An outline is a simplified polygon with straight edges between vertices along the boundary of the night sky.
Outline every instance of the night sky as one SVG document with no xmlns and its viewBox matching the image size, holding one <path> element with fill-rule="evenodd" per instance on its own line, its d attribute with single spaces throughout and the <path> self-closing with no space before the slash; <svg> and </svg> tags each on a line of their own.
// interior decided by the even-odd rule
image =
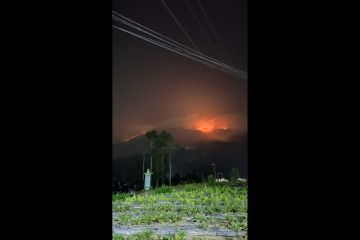
<svg viewBox="0 0 360 240">
<path fill-rule="evenodd" d="M 198 122 L 212 123 L 221 128 L 228 128 L 247 129 L 247 80 L 241 79 L 189 59 L 118 30 L 113 30 L 113 142 L 119 142 L 145 131 L 155 128 L 179 127 L 194 128 Z M 222 41 L 226 51 L 224 51 L 212 32 L 195 0 L 187 0 L 218 49 L 214 50 L 185 4 L 184 0 L 165 0 L 168 5 L 202 53 L 219 60 L 240 70 L 247 71 L 247 0 L 202 0 L 201 3 Z M 143 25 L 175 40 L 189 47 L 194 48 L 163 5 L 160 0 L 113 0 L 113 10 Z"/>
</svg>

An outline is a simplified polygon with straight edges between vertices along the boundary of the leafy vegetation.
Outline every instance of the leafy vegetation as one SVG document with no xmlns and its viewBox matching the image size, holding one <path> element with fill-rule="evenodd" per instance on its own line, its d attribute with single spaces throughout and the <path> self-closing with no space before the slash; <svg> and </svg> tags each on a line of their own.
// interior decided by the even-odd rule
<svg viewBox="0 0 360 240">
<path fill-rule="evenodd" d="M 186 184 L 184 189 L 186 190 L 184 191 L 191 192 L 196 191 L 198 186 L 195 184 Z"/>
<path fill-rule="evenodd" d="M 138 194 L 132 197 L 113 197 L 113 211 L 117 213 L 117 217 L 113 220 L 119 225 L 127 225 L 160 224 L 164 223 L 171 224 L 180 223 L 186 220 L 190 219 L 200 227 L 206 229 L 212 226 L 221 226 L 237 232 L 243 231 L 247 232 L 247 187 L 240 187 L 229 184 L 216 184 L 212 186 L 201 184 L 191 184 L 183 186 L 169 187 L 163 187 L 150 191 L 148 195 L 142 194 Z M 168 236 L 162 239 L 174 239 L 179 240 L 181 233 L 176 236 Z M 135 240 L 141 238 L 131 238 Z"/>
<path fill-rule="evenodd" d="M 112 197 L 112 201 L 121 201 L 126 199 L 129 195 L 125 193 L 115 193 L 117 194 L 113 194 Z"/>
<path fill-rule="evenodd" d="M 126 239 L 123 235 L 119 234 L 113 233 L 112 238 L 114 240 L 125 240 Z"/>
<path fill-rule="evenodd" d="M 185 238 L 185 233 L 182 231 L 175 232 L 177 233 L 173 235 L 166 235 L 161 237 L 157 236 L 154 235 L 152 231 L 148 230 L 139 233 L 128 236 L 126 236 L 119 234 L 113 233 L 113 235 L 112 239 L 115 240 L 184 240 Z"/>
<path fill-rule="evenodd" d="M 157 194 L 167 193 L 171 193 L 173 190 L 174 189 L 168 186 L 163 186 L 161 187 L 160 187 L 154 190 L 156 191 L 153 191 Z"/>
<path fill-rule="evenodd" d="M 207 181 L 209 185 L 210 186 L 214 186 L 216 183 L 215 179 L 213 175 L 209 175 Z"/>
</svg>

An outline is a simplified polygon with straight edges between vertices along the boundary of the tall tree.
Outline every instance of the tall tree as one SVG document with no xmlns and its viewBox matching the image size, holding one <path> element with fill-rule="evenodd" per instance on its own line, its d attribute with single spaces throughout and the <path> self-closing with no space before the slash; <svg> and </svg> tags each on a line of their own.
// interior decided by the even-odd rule
<svg viewBox="0 0 360 240">
<path fill-rule="evenodd" d="M 156 148 L 159 153 L 159 154 L 161 161 L 161 173 L 162 185 L 164 185 L 164 174 L 165 166 L 164 161 L 165 159 L 165 155 L 168 155 L 169 167 L 169 185 L 171 185 L 171 171 L 172 167 L 171 160 L 171 154 L 174 149 L 175 149 L 175 145 L 174 140 L 171 134 L 165 131 L 162 131 L 159 135 L 156 142 Z"/>
<path fill-rule="evenodd" d="M 169 164 L 169 186 L 171 186 L 172 170 L 172 158 L 171 160 L 172 153 L 178 149 L 178 147 L 175 143 L 172 137 L 171 138 L 168 142 L 168 148 Z"/>
<path fill-rule="evenodd" d="M 159 184 L 159 179 L 161 175 L 162 169 L 161 163 L 162 161 L 162 154 L 159 148 L 158 149 L 158 145 L 157 140 L 154 148 L 153 151 L 154 160 L 153 173 L 154 183 L 156 187 L 157 188 Z"/>
<path fill-rule="evenodd" d="M 169 167 L 169 185 L 171 185 L 171 172 L 172 168 L 171 157 L 172 152 L 175 150 L 175 145 L 174 140 L 171 134 L 165 131 L 161 131 L 159 134 L 155 129 L 151 131 L 146 133 L 145 135 L 148 140 L 150 144 L 150 154 L 151 152 L 150 159 L 151 169 L 154 173 L 153 176 L 156 182 L 156 186 L 158 186 L 160 175 L 161 177 L 161 184 L 164 185 L 165 163 L 165 156 L 168 155 Z M 153 165 L 153 159 L 155 160 Z"/>
<path fill-rule="evenodd" d="M 169 134 L 165 131 L 161 131 L 157 138 L 156 139 L 156 150 L 160 159 L 161 173 L 161 180 L 162 180 L 161 184 L 164 185 L 164 157 L 166 153 L 166 148 Z"/>
<path fill-rule="evenodd" d="M 152 172 L 153 170 L 153 147 L 154 143 L 156 140 L 158 136 L 158 134 L 156 130 L 151 130 L 153 131 L 147 131 L 145 135 L 149 142 L 150 146 L 150 168 Z"/>
</svg>

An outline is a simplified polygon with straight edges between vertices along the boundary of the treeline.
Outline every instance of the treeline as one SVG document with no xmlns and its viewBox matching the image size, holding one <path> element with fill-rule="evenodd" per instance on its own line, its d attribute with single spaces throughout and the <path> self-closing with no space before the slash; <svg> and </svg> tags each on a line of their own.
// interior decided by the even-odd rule
<svg viewBox="0 0 360 240">
<path fill-rule="evenodd" d="M 166 178 L 165 174 L 167 174 L 168 185 L 171 186 L 172 165 L 172 161 L 171 156 L 178 148 L 176 144 L 172 135 L 166 131 L 161 131 L 159 134 L 156 129 L 145 133 L 145 135 L 148 141 L 149 145 L 149 149 L 148 153 L 150 156 L 150 169 L 153 174 L 152 176 L 153 180 L 153 187 L 157 188 L 160 184 L 165 185 Z M 145 154 L 144 152 L 143 165 L 144 167 L 145 161 Z M 145 170 L 145 167 L 142 168 Z"/>
<path fill-rule="evenodd" d="M 238 152 L 242 153 L 243 146 L 238 143 L 210 143 L 201 145 L 195 150 L 187 150 L 176 145 L 175 140 L 169 132 L 165 131 L 158 131 L 154 130 L 146 133 L 144 138 L 147 139 L 139 144 L 143 144 L 142 150 L 142 154 L 126 157 L 113 161 L 113 176 L 123 184 L 126 182 L 137 185 L 137 189 L 143 188 L 144 180 L 144 173 L 148 168 L 153 172 L 151 181 L 153 189 L 165 185 L 169 186 L 174 185 L 188 183 L 199 183 L 207 180 L 209 174 L 214 175 L 214 170 L 210 163 L 216 162 L 217 178 L 225 177 L 227 179 L 232 179 L 230 169 L 236 167 L 240 172 L 240 176 L 246 178 L 246 165 L 244 165 L 236 159 L 244 159 Z"/>
</svg>

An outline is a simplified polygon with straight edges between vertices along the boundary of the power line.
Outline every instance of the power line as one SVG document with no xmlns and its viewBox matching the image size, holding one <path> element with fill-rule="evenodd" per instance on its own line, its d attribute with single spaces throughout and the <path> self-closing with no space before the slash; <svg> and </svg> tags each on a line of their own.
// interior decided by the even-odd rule
<svg viewBox="0 0 360 240">
<path fill-rule="evenodd" d="M 209 57 L 204 54 L 193 49 L 178 42 L 163 35 L 142 25 L 130 19 L 125 17 L 118 13 L 114 11 L 113 10 L 113 14 L 117 16 L 117 18 L 122 18 L 132 23 L 141 28 L 145 29 L 158 36 L 158 37 L 162 37 L 162 38 L 166 39 L 174 44 L 185 48 L 189 50 L 190 51 L 208 58 L 214 60 L 212 61 L 216 61 L 220 63 L 219 61 Z M 112 17 L 116 20 L 116 18 Z M 150 35 L 149 32 L 148 34 Z M 144 29 L 143 31 L 145 31 Z"/>
<path fill-rule="evenodd" d="M 167 45 L 156 41 L 149 38 L 143 36 L 122 28 L 115 26 L 112 27 L 119 30 L 120 30 L 132 35 L 149 42 L 166 49 L 172 51 L 181 55 L 189 58 L 207 65 L 211 67 L 215 66 L 214 65 L 207 62 L 191 56 L 187 54 L 181 52 L 181 51 L 174 49 Z"/>
<path fill-rule="evenodd" d="M 125 32 L 162 47 L 166 47 L 166 49 L 199 62 L 212 67 L 215 67 L 220 70 L 225 70 L 226 72 L 234 74 L 247 80 L 247 73 L 240 70 L 236 69 L 208 56 L 177 42 L 176 41 L 150 29 L 130 19 L 123 16 L 117 12 L 113 11 L 113 19 L 121 23 L 133 28 L 146 34 L 156 38 L 162 42 L 159 42 L 155 40 L 148 37 L 146 38 L 142 33 L 134 35 L 135 33 L 127 30 Z M 125 30 L 125 29 L 116 28 L 119 30 Z"/>
<path fill-rule="evenodd" d="M 206 58 L 203 57 L 183 49 L 178 47 L 171 44 L 169 45 L 162 43 L 162 44 L 172 48 L 173 49 L 177 51 L 179 51 L 190 56 L 194 57 L 201 58 L 202 61 L 211 62 L 209 63 L 214 64 L 220 67 L 222 67 L 228 69 L 228 70 L 234 72 L 239 73 L 242 71 L 233 68 L 222 63 L 217 62 L 210 59 Z M 143 35 L 139 34 L 139 35 L 144 37 Z M 151 39 L 154 41 L 157 41 L 155 40 Z M 169 42 L 164 41 L 167 43 Z"/>
<path fill-rule="evenodd" d="M 176 53 L 194 60 L 209 66 L 212 67 L 216 67 L 216 69 L 224 70 L 226 72 L 241 76 L 238 74 L 240 73 L 234 72 L 235 71 L 223 67 L 216 64 L 213 64 L 189 55 L 189 54 L 182 52 L 167 45 L 163 43 L 158 42 L 149 38 L 143 36 L 122 28 L 115 26 L 112 27 L 114 28 L 123 31 L 137 37 L 164 48 Z"/>
<path fill-rule="evenodd" d="M 188 52 L 193 55 L 197 55 L 202 58 L 205 59 L 209 60 L 209 59 L 228 68 L 233 70 L 234 71 L 243 72 L 239 70 L 229 66 L 219 61 L 199 52 L 175 41 L 165 36 L 146 27 L 130 19 L 125 17 L 118 13 L 114 11 L 113 12 L 113 19 L 117 21 L 121 21 L 121 23 L 123 23 L 129 26 L 131 26 L 151 36 L 155 37 L 172 45 L 183 50 Z M 171 42 L 167 42 L 166 40 L 162 39 L 164 38 L 170 41 Z M 154 36 L 155 33 L 158 36 Z"/>
<path fill-rule="evenodd" d="M 167 45 L 163 43 L 158 42 L 149 38 L 143 36 L 122 28 L 121 27 L 113 26 L 113 28 L 120 30 L 134 36 L 149 42 L 156 45 L 164 48 L 168 50 L 179 54 L 183 56 L 191 59 L 209 66 L 215 68 L 242 78 L 247 78 L 246 73 L 245 74 L 245 75 L 240 72 L 240 73 L 232 71 L 226 68 L 220 66 L 216 64 L 212 64 L 200 59 L 193 57 L 188 54 L 182 52 Z"/>
<path fill-rule="evenodd" d="M 177 19 L 170 9 L 167 5 L 164 0 L 161 0 L 162 4 L 164 5 L 168 12 L 173 18 L 178 25 L 184 33 L 188 39 L 196 49 L 200 52 L 199 48 L 197 46 L 192 40 L 191 38 L 185 30 L 183 26 L 181 24 Z"/>
<path fill-rule="evenodd" d="M 159 43 L 155 45 L 162 46 L 167 46 L 166 50 L 170 48 L 173 52 L 179 53 L 180 52 L 182 56 L 188 56 L 192 59 L 202 63 L 206 63 L 206 65 L 210 64 L 210 66 L 214 66 L 222 68 L 224 68 L 229 72 L 235 73 L 236 74 L 244 78 L 246 78 L 246 73 L 221 63 L 213 61 L 209 59 L 190 52 L 188 51 L 173 45 L 167 45 L 163 43 L 158 42 L 154 42 Z M 148 41 L 150 40 L 153 44 L 154 40 L 145 37 L 140 34 L 138 34 L 134 35 L 134 33 L 126 30 L 125 32 L 129 33 L 130 34 L 141 38 Z M 123 29 L 118 29 L 121 30 L 125 30 Z M 203 59 L 198 59 L 201 58 Z"/>
<path fill-rule="evenodd" d="M 186 5 L 190 11 L 193 17 L 196 21 L 200 27 L 203 33 L 210 44 L 211 46 L 217 54 L 218 55 L 220 55 L 217 48 L 216 48 L 214 43 L 208 35 L 205 29 L 196 15 L 191 6 L 187 1 L 188 0 L 184 0 L 184 1 Z"/>
<path fill-rule="evenodd" d="M 220 45 L 224 51 L 227 58 L 228 58 L 229 62 L 231 62 L 230 59 L 229 55 L 226 50 L 226 48 L 225 48 L 223 43 L 216 31 L 210 19 L 206 13 L 205 9 L 202 6 L 200 2 L 200 0 L 196 0 L 196 1 L 200 8 L 207 21 L 219 43 L 220 43 Z"/>
<path fill-rule="evenodd" d="M 162 38 L 151 33 L 145 30 L 140 28 L 137 26 L 119 18 L 115 16 L 113 16 L 114 20 L 119 21 L 119 22 L 131 27 L 132 27 L 149 35 L 169 44 L 177 50 L 181 50 L 187 54 L 189 54 L 193 56 L 198 57 L 211 62 L 215 64 L 218 64 L 232 71 L 240 72 L 240 70 L 238 70 L 223 63 L 209 57 L 203 54 L 201 54 L 195 51 L 196 50 L 188 51 L 188 50 L 176 45 L 171 42 L 167 41 Z"/>
<path fill-rule="evenodd" d="M 191 51 L 196 52 L 195 50 L 178 42 L 163 35 L 142 25 L 130 19 L 125 17 L 118 13 L 114 11 L 112 11 L 114 15 L 117 15 L 117 17 L 122 18 L 129 21 L 130 22 L 151 32 L 170 41 L 183 47 Z M 199 54 L 204 55 L 205 57 L 205 55 L 199 52 Z"/>
</svg>

